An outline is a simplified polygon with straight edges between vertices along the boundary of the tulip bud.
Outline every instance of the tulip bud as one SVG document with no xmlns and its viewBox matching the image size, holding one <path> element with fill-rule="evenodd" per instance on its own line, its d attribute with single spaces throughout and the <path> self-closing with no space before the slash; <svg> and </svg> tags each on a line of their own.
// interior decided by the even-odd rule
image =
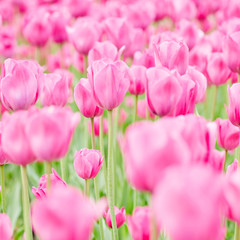
<svg viewBox="0 0 240 240">
<path fill-rule="evenodd" d="M 115 215 L 117 227 L 118 228 L 122 226 L 126 220 L 126 212 L 124 207 L 123 206 L 120 210 L 115 206 L 114 205 Z M 108 226 L 108 227 L 112 228 L 112 224 L 111 220 L 110 209 L 108 209 L 107 212 L 104 213 L 104 217 Z"/>
</svg>

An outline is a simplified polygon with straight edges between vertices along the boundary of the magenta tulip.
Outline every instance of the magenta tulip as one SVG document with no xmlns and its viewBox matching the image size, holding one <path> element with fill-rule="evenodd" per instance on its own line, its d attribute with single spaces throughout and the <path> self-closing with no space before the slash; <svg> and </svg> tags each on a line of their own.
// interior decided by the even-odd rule
<svg viewBox="0 0 240 240">
<path fill-rule="evenodd" d="M 151 216 L 151 211 L 149 207 L 147 206 L 143 207 L 137 207 L 134 211 L 132 215 L 127 217 L 127 222 L 128 228 L 133 239 L 134 240 L 150 240 L 150 236 Z"/>
<path fill-rule="evenodd" d="M 82 115 L 87 118 L 93 118 L 102 115 L 104 111 L 104 109 L 98 107 L 93 95 L 93 92 L 90 83 L 88 79 L 82 78 L 79 82 L 75 87 L 74 92 L 74 98 L 77 105 Z"/>
<path fill-rule="evenodd" d="M 0 216 L 0 239 L 3 240 L 11 240 L 12 238 L 13 233 L 11 221 L 7 214 L 3 213 L 1 213 Z"/>
<path fill-rule="evenodd" d="M 102 108 L 109 110 L 111 110 L 119 106 L 123 100 L 128 89 L 130 84 L 129 80 L 128 67 L 124 62 L 120 61 L 113 62 L 101 60 L 94 62 L 88 69 L 88 77 L 93 91 L 93 95 L 98 105 Z"/>
<path fill-rule="evenodd" d="M 126 212 L 124 207 L 123 207 L 120 209 L 119 209 L 115 206 L 114 205 L 115 215 L 117 227 L 118 228 L 122 226 L 126 220 Z M 105 212 L 104 213 L 104 217 L 108 226 L 108 227 L 112 228 L 112 225 L 110 213 L 110 209 L 109 209 Z"/>
<path fill-rule="evenodd" d="M 96 177 L 102 166 L 104 157 L 101 155 L 100 151 L 93 149 L 89 149 L 85 148 L 75 152 L 74 161 L 74 166 L 76 173 L 77 171 L 78 176 L 84 179 L 91 179 Z"/>
<path fill-rule="evenodd" d="M 81 239 L 86 240 L 90 239 L 90 237 L 93 227 L 94 223 L 103 213 L 106 207 L 106 202 L 101 199 L 98 203 L 94 203 L 88 199 L 80 192 L 76 189 L 71 187 L 67 188 L 58 186 L 58 187 L 53 188 L 46 198 L 39 200 L 35 201 L 32 207 L 32 221 L 34 229 L 38 237 L 42 240 L 52 240 L 54 235 L 54 238 L 59 240 L 76 239 Z"/>
</svg>

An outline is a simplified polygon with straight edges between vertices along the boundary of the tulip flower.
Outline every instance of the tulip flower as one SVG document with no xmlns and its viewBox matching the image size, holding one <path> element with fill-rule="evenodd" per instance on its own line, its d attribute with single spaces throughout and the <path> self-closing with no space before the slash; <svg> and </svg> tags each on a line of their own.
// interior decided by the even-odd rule
<svg viewBox="0 0 240 240">
<path fill-rule="evenodd" d="M 85 148 L 75 152 L 74 161 L 74 166 L 76 173 L 77 171 L 78 176 L 84 179 L 90 179 L 95 178 L 98 173 L 100 170 L 103 163 L 103 158 L 105 158 L 101 155 L 100 151 L 93 149 L 89 149 Z"/>
<path fill-rule="evenodd" d="M 90 83 L 88 79 L 82 78 L 79 82 L 75 87 L 74 92 L 74 98 L 77 105 L 82 115 L 87 118 L 93 118 L 102 115 L 104 111 L 104 109 L 98 107 L 94 98 L 92 89 Z"/>
<path fill-rule="evenodd" d="M 128 228 L 133 239 L 134 240 L 150 240 L 150 228 L 151 222 L 150 215 L 151 211 L 149 207 L 147 206 L 143 207 L 137 207 L 134 211 L 132 215 L 127 217 L 127 222 Z"/>
<path fill-rule="evenodd" d="M 30 142 L 31 147 L 34 153 L 39 161 L 45 161 L 49 162 L 52 161 L 57 160 L 65 156 L 68 150 L 71 139 L 73 135 L 75 129 L 80 120 L 80 116 L 76 113 L 73 113 L 70 109 L 66 108 L 51 107 L 47 108 L 44 108 L 38 111 L 29 118 L 27 123 L 26 130 L 26 134 Z"/>
<path fill-rule="evenodd" d="M 93 95 L 95 99 L 98 106 L 105 109 L 110 110 L 114 109 L 121 104 L 129 87 L 129 82 L 128 67 L 124 62 L 120 61 L 112 62 L 101 60 L 94 62 L 88 69 L 88 78 L 90 82 L 93 91 Z"/>
<path fill-rule="evenodd" d="M 124 207 L 123 207 L 120 209 L 119 209 L 115 206 L 114 205 L 115 215 L 117 227 L 118 228 L 122 226 L 126 220 L 126 212 Z M 104 217 L 108 226 L 108 227 L 112 228 L 112 225 L 110 213 L 110 209 L 109 209 L 105 212 L 104 213 Z"/>
<path fill-rule="evenodd" d="M 240 132 L 239 128 L 235 126 L 227 119 L 217 119 L 218 133 L 218 142 L 219 146 L 229 151 L 232 150 L 233 150 L 238 147 L 240 138 Z"/>
<path fill-rule="evenodd" d="M 87 0 L 67 0 L 65 1 L 67 8 L 73 17 L 76 18 L 84 16 L 86 16 L 88 12 L 91 7 L 91 1 Z"/>
<path fill-rule="evenodd" d="M 149 107 L 152 112 L 153 113 L 159 116 L 163 116 L 171 114 L 173 111 L 182 94 L 182 89 L 180 84 L 177 78 L 168 71 L 167 69 L 163 68 L 158 68 L 154 67 L 156 68 L 151 68 L 147 70 L 147 81 L 146 88 L 147 100 Z"/>
<path fill-rule="evenodd" d="M 24 60 L 17 60 L 7 59 L 4 63 L 0 78 L 1 90 L 1 100 L 4 106 L 9 110 L 14 110 L 27 109 L 37 101 L 39 90 L 39 80 L 41 73 L 40 66 L 36 63 L 32 61 Z"/>
<path fill-rule="evenodd" d="M 219 236 L 222 232 L 221 219 L 221 207 L 223 202 L 222 191 L 223 180 L 219 175 L 209 168 L 201 165 L 195 165 L 197 166 L 185 167 L 174 167 L 168 170 L 162 179 L 161 179 L 153 197 L 153 211 L 155 212 L 157 223 L 162 225 L 163 229 L 165 229 L 171 239 L 178 240 L 189 239 L 193 240 L 212 239 L 224 239 L 224 235 L 220 238 Z"/>
<path fill-rule="evenodd" d="M 13 233 L 11 221 L 7 214 L 3 213 L 1 213 L 0 216 L 0 239 L 3 240 L 11 240 L 12 238 Z"/>
<path fill-rule="evenodd" d="M 229 88 L 228 86 L 229 103 L 229 107 L 228 105 L 227 111 L 229 119 L 233 125 L 240 126 L 240 101 L 239 97 L 240 91 L 240 84 L 238 83 L 234 84 Z"/>
<path fill-rule="evenodd" d="M 39 181 L 39 184 L 38 188 L 32 187 L 32 192 L 37 199 L 42 199 L 46 197 L 47 191 L 47 174 L 43 174 L 45 175 L 42 175 Z M 53 188 L 60 185 L 63 186 L 67 186 L 65 181 L 63 181 L 56 171 L 56 170 L 52 168 L 52 174 L 50 176 L 51 184 L 51 188 Z"/>
<path fill-rule="evenodd" d="M 134 55 L 133 61 L 133 65 L 141 65 L 146 67 L 147 68 L 154 67 L 155 65 L 154 54 L 152 49 L 145 49 L 145 51 L 143 53 L 139 51 L 136 51 Z"/>
<path fill-rule="evenodd" d="M 67 188 L 58 186 L 50 191 L 47 197 L 43 199 L 35 201 L 32 207 L 32 221 L 34 229 L 39 239 L 46 240 L 52 240 L 54 235 L 54 238 L 59 240 L 74 239 L 89 239 L 95 222 L 103 213 L 106 207 L 106 202 L 101 199 L 98 203 L 94 203 L 88 199 L 83 195 L 77 189 L 70 187 Z"/>
<path fill-rule="evenodd" d="M 154 119 L 155 117 L 155 115 L 151 113 L 151 110 L 150 112 L 148 106 L 146 99 L 142 99 L 144 100 L 139 100 L 138 103 L 137 109 L 137 113 L 140 118 L 146 119 L 147 117 L 147 111 L 149 111 L 149 115 L 150 118 Z"/>
<path fill-rule="evenodd" d="M 228 176 L 232 175 L 236 170 L 237 172 L 238 166 L 238 161 L 239 160 L 235 159 L 234 160 L 227 168 L 226 175 Z"/>
<path fill-rule="evenodd" d="M 181 75 L 185 74 L 186 71 L 188 66 L 189 51 L 188 48 L 185 43 L 172 41 L 163 41 L 158 45 L 154 45 L 155 57 L 155 62 L 156 66 L 162 66 L 168 68 L 169 70 L 176 69 L 179 73 Z"/>
<path fill-rule="evenodd" d="M 69 89 L 68 84 L 69 86 L 68 79 L 63 75 L 62 77 L 60 74 L 54 73 L 50 73 L 48 74 L 44 74 L 42 86 L 42 89 L 40 95 L 41 102 L 43 106 L 48 106 L 52 105 L 61 106 L 65 106 L 67 102 L 69 94 Z"/>
</svg>

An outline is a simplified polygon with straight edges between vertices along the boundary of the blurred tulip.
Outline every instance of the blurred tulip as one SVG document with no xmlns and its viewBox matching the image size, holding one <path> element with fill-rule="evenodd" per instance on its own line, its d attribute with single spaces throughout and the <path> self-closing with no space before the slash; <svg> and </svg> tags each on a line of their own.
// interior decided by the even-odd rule
<svg viewBox="0 0 240 240">
<path fill-rule="evenodd" d="M 229 107 L 228 105 L 227 110 L 227 111 L 229 119 L 233 125 L 240 126 L 240 100 L 239 96 L 240 92 L 240 83 L 235 83 L 237 84 L 233 84 L 230 88 L 228 86 Z"/>
<path fill-rule="evenodd" d="M 133 61 L 133 65 L 141 65 L 146 67 L 147 68 L 154 67 L 155 65 L 154 54 L 152 49 L 145 49 L 145 50 L 142 54 L 140 51 L 136 51 L 134 54 Z"/>
<path fill-rule="evenodd" d="M 128 216 L 127 218 L 127 222 L 128 228 L 133 239 L 134 240 L 150 240 L 150 234 L 151 218 L 150 220 L 151 215 L 151 211 L 149 207 L 147 206 L 143 207 L 136 207 L 133 212 L 132 216 Z"/>
<path fill-rule="evenodd" d="M 81 17 L 87 15 L 88 12 L 91 7 L 91 1 L 89 0 L 66 0 L 65 2 L 68 9 L 72 16 L 76 18 Z"/>
<path fill-rule="evenodd" d="M 157 221 L 166 231 L 172 239 L 177 240 L 189 239 L 193 240 L 212 239 L 219 239 L 223 240 L 224 236 L 219 237 L 222 231 L 221 220 L 221 215 L 220 213 L 223 200 L 222 191 L 223 180 L 220 176 L 209 168 L 204 166 L 196 165 L 198 166 L 184 167 L 174 167 L 168 170 L 161 180 L 153 197 L 153 211 L 155 212 Z"/>
<path fill-rule="evenodd" d="M 115 215 L 117 227 L 118 228 L 122 226 L 126 220 L 126 212 L 124 207 L 123 206 L 120 210 L 115 206 L 114 205 Z M 109 209 L 105 212 L 104 213 L 104 217 L 106 221 L 106 223 L 108 226 L 108 227 L 112 228 L 112 224 L 111 220 L 110 209 Z"/>
<path fill-rule="evenodd" d="M 39 161 L 55 161 L 65 156 L 68 150 L 74 131 L 80 120 L 78 113 L 73 113 L 70 109 L 66 108 L 52 107 L 48 107 L 37 111 L 29 118 L 26 126 L 27 130 L 26 134 L 30 142 L 33 151 Z"/>
<path fill-rule="evenodd" d="M 3 57 L 7 58 L 14 57 L 16 53 L 17 49 L 17 43 L 15 34 L 14 29 L 9 26 L 1 26 L 0 33 L 0 53 Z"/>
<path fill-rule="evenodd" d="M 45 175 L 42 175 L 39 181 L 39 186 L 37 188 L 33 187 L 32 188 L 32 192 L 37 199 L 42 199 L 46 197 L 47 191 L 47 178 L 48 178 L 47 174 L 43 174 Z M 51 186 L 51 188 L 53 188 L 60 185 L 63 186 L 68 186 L 65 184 L 67 183 L 63 181 L 54 168 L 52 168 L 52 174 L 50 174 Z"/>
<path fill-rule="evenodd" d="M 145 87 L 147 79 L 146 73 L 147 69 L 143 66 L 132 66 L 129 70 L 130 81 L 129 92 L 134 95 L 140 95 L 144 94 L 145 90 Z"/>
<path fill-rule="evenodd" d="M 156 68 L 151 68 L 147 70 L 147 79 L 146 90 L 148 105 L 152 113 L 153 113 L 159 116 L 163 116 L 171 114 L 173 111 L 182 94 L 182 89 L 180 84 L 177 78 L 168 71 L 167 69 L 163 68 L 158 68 L 154 67 Z"/>
<path fill-rule="evenodd" d="M 237 172 L 238 166 L 238 161 L 239 160 L 235 159 L 234 160 L 227 168 L 226 175 L 228 176 L 232 175 L 236 170 Z"/>
<path fill-rule="evenodd" d="M 94 117 L 94 133 L 95 137 L 98 137 L 99 136 L 100 126 L 100 117 Z M 104 117 L 103 122 L 103 134 L 107 134 L 108 130 L 108 122 Z M 89 119 L 88 125 L 88 129 L 90 134 L 91 134 L 91 122 Z"/>
<path fill-rule="evenodd" d="M 240 129 L 232 124 L 228 119 L 217 119 L 218 133 L 218 142 L 219 146 L 229 151 L 232 150 L 233 150 L 239 146 L 240 134 Z"/>
<path fill-rule="evenodd" d="M 0 239 L 3 240 L 11 240 L 12 238 L 13 233 L 11 221 L 7 214 L 3 213 L 1 213 L 0 216 Z"/>
<path fill-rule="evenodd" d="M 159 44 L 160 45 L 155 45 L 154 49 L 155 53 L 155 62 L 156 66 L 162 66 L 168 68 L 169 70 L 176 69 L 179 73 L 181 75 L 185 74 L 185 73 L 187 69 L 189 60 L 188 61 L 189 56 L 189 52 L 188 48 L 185 43 L 173 41 L 164 41 Z"/>
<path fill-rule="evenodd" d="M 106 207 L 106 202 L 102 200 L 96 203 L 93 202 L 86 198 L 81 192 L 74 188 L 70 187 L 67 188 L 58 186 L 52 189 L 49 193 L 47 197 L 43 199 L 35 201 L 32 207 L 32 221 L 34 229 L 38 237 L 43 240 L 52 240 L 54 235 L 54 238 L 59 240 L 74 239 L 82 239 L 86 240 L 90 238 L 94 223 L 103 213 Z"/>
<path fill-rule="evenodd" d="M 147 115 L 147 111 L 149 111 L 149 116 L 150 118 L 154 119 L 155 117 L 155 115 L 151 113 L 151 110 L 150 112 L 149 109 L 146 99 L 143 99 L 138 101 L 137 111 L 137 115 L 141 118 L 146 119 Z"/>
<path fill-rule="evenodd" d="M 224 165 L 226 160 L 226 155 L 225 151 L 219 151 L 215 149 L 212 149 L 209 154 L 209 158 L 208 161 L 210 166 L 215 170 L 220 173 L 222 173 L 224 169 Z"/>
<path fill-rule="evenodd" d="M 109 110 L 111 110 L 119 106 L 123 100 L 128 89 L 130 84 L 129 79 L 128 68 L 126 64 L 121 61 L 112 62 L 101 60 L 94 62 L 88 69 L 88 78 L 90 82 L 93 91 L 93 95 L 99 107 Z"/>
<path fill-rule="evenodd" d="M 36 102 L 38 97 L 39 91 L 39 80 L 41 69 L 40 71 L 40 66 L 36 63 L 32 61 L 24 60 L 19 60 L 7 59 L 4 63 L 2 69 L 0 80 L 1 84 L 1 100 L 4 106 L 9 110 L 14 110 L 27 109 Z"/>
<path fill-rule="evenodd" d="M 93 95 L 93 92 L 90 83 L 88 79 L 82 78 L 79 82 L 75 87 L 74 92 L 74 98 L 77 105 L 82 115 L 87 118 L 93 118 L 102 115 L 104 111 L 104 109 L 98 107 Z"/>
<path fill-rule="evenodd" d="M 95 178 L 98 173 L 100 170 L 103 163 L 103 160 L 104 158 L 98 150 L 84 148 L 80 150 L 75 152 L 74 161 L 74 166 L 76 173 L 77 171 L 78 176 L 84 179 L 90 179 Z"/>
</svg>

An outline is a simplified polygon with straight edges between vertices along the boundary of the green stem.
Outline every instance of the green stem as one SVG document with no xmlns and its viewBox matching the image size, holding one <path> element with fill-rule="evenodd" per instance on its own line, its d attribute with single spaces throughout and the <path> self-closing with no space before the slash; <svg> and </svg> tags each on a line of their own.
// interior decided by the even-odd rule
<svg viewBox="0 0 240 240">
<path fill-rule="evenodd" d="M 157 226 L 155 217 L 152 213 L 151 226 L 151 234 L 150 239 L 153 240 L 157 240 Z"/>
<path fill-rule="evenodd" d="M 66 169 L 65 162 L 65 158 L 63 158 L 63 160 L 62 158 L 60 162 L 61 170 L 61 175 L 63 180 L 66 181 Z"/>
<path fill-rule="evenodd" d="M 84 76 L 87 76 L 87 72 L 88 62 L 88 55 L 84 55 Z"/>
<path fill-rule="evenodd" d="M 51 176 L 52 167 L 52 163 L 50 162 L 46 162 L 46 166 L 47 180 L 47 189 L 50 190 L 51 188 L 51 177 L 50 174 Z"/>
<path fill-rule="evenodd" d="M 100 151 L 103 156 L 105 156 L 104 148 L 103 135 L 103 115 L 101 115 L 100 119 L 100 123 L 99 138 Z M 106 193 L 108 192 L 107 185 L 107 163 L 105 158 L 104 157 L 103 164 L 103 170 L 105 183 L 106 189 Z"/>
<path fill-rule="evenodd" d="M 114 240 L 118 240 L 118 233 L 117 229 L 116 222 L 114 207 L 113 196 L 114 192 L 113 185 L 113 178 L 112 173 L 113 173 L 112 169 L 113 165 L 113 131 L 112 114 L 112 110 L 109 110 L 108 113 L 108 198 L 110 211 L 111 217 L 112 226 L 113 234 L 113 238 Z"/>
<path fill-rule="evenodd" d="M 225 149 L 225 156 L 224 169 L 223 169 L 225 173 L 227 166 L 227 159 L 228 151 L 229 150 Z"/>
<path fill-rule="evenodd" d="M 84 193 L 86 197 L 87 195 L 87 190 L 88 186 L 87 179 L 85 179 L 84 189 Z"/>
<path fill-rule="evenodd" d="M 240 231 L 238 230 L 240 230 L 238 225 L 239 224 L 235 223 L 235 227 L 234 240 L 240 240 Z"/>
<path fill-rule="evenodd" d="M 215 111 L 217 100 L 218 90 L 218 86 L 212 86 L 214 87 L 213 100 L 213 105 L 211 115 L 211 121 L 215 120 L 214 119 L 215 113 Z"/>
<path fill-rule="evenodd" d="M 0 165 L 1 177 L 1 189 L 2 205 L 2 209 L 3 213 L 6 213 L 6 208 L 5 199 L 6 201 L 5 194 L 5 184 L 4 169 L 4 165 Z"/>
<path fill-rule="evenodd" d="M 92 149 L 95 149 L 95 140 L 94 125 L 94 118 L 91 118 L 91 137 Z"/>
<path fill-rule="evenodd" d="M 90 195 L 90 179 L 85 179 L 84 192 L 84 193 L 88 198 Z"/>
<path fill-rule="evenodd" d="M 32 234 L 32 230 L 30 216 L 30 205 L 29 201 L 28 184 L 27 171 L 26 166 L 21 166 L 22 187 L 23 199 L 23 212 L 24 222 L 25 234 L 26 240 L 31 240 L 33 239 Z"/>
<path fill-rule="evenodd" d="M 84 137 L 85 141 L 85 146 L 84 147 L 88 148 L 89 133 L 88 132 L 88 119 L 84 117 L 84 124 L 83 122 L 84 126 L 84 135 L 85 139 Z"/>
</svg>

